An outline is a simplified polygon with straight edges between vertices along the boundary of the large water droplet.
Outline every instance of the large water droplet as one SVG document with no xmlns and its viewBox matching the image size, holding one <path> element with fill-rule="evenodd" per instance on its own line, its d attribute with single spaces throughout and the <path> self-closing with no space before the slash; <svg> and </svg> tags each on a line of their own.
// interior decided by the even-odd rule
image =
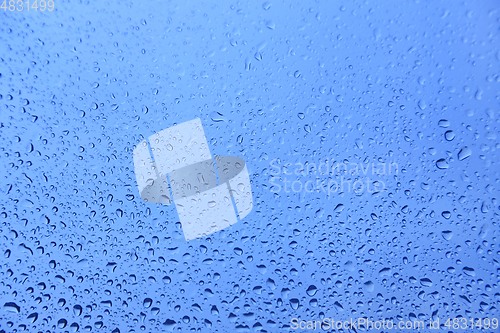
<svg viewBox="0 0 500 333">
<path fill-rule="evenodd" d="M 442 235 L 445 240 L 450 240 L 452 237 L 453 236 L 453 232 L 449 230 L 445 231 L 442 231 Z"/>
<path fill-rule="evenodd" d="M 440 159 L 436 161 L 436 166 L 440 169 L 448 169 L 449 167 L 449 166 L 448 162 L 444 159 Z"/>
<path fill-rule="evenodd" d="M 472 155 L 472 151 L 469 147 L 465 146 L 467 147 L 462 148 L 458 154 L 458 159 L 461 161 L 467 158 Z"/>
</svg>

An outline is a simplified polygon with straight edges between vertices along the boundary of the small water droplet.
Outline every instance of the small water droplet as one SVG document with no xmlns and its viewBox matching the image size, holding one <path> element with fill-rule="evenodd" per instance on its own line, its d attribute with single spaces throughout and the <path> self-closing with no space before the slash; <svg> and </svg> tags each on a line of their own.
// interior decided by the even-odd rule
<svg viewBox="0 0 500 333">
<path fill-rule="evenodd" d="M 306 292 L 310 297 L 314 296 L 317 292 L 317 287 L 313 285 L 310 285 L 307 290 Z"/>
<path fill-rule="evenodd" d="M 436 166 L 440 169 L 448 169 L 449 167 L 448 162 L 444 159 L 439 159 L 438 161 L 437 159 Z"/>
<path fill-rule="evenodd" d="M 143 306 L 146 308 L 148 308 L 152 305 L 152 301 L 153 302 L 151 298 L 145 298 L 143 302 Z"/>
<path fill-rule="evenodd" d="M 445 119 L 441 119 L 438 123 L 439 126 L 445 128 L 449 127 L 450 126 L 450 122 L 449 121 Z"/>
<path fill-rule="evenodd" d="M 427 287 L 431 287 L 432 285 L 432 281 L 428 278 L 423 278 L 419 280 L 421 281 L 420 282 L 422 286 Z"/>
<path fill-rule="evenodd" d="M 215 122 L 221 122 L 226 121 L 226 120 L 223 114 L 219 112 L 214 111 L 210 113 L 211 120 Z"/>
<path fill-rule="evenodd" d="M 291 306 L 293 310 L 297 310 L 299 306 L 299 300 L 295 298 L 291 299 L 290 300 L 290 306 Z"/>
<path fill-rule="evenodd" d="M 374 289 L 374 283 L 372 281 L 368 281 L 364 283 L 364 289 L 369 292 L 372 292 Z"/>
<path fill-rule="evenodd" d="M 445 132 L 445 139 L 448 141 L 452 141 L 455 137 L 455 135 L 453 131 L 451 130 Z"/>
</svg>

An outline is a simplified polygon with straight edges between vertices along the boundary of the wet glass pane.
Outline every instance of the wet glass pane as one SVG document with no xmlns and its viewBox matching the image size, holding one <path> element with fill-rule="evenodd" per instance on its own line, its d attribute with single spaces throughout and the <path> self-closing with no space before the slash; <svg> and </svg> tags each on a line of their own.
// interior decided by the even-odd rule
<svg viewBox="0 0 500 333">
<path fill-rule="evenodd" d="M 431 331 L 462 332 L 495 332 L 499 329 L 500 103 L 500 4 L 496 1 L 122 1 L 0 1 L 0 332 L 285 332 L 308 331 L 349 332 Z"/>
</svg>

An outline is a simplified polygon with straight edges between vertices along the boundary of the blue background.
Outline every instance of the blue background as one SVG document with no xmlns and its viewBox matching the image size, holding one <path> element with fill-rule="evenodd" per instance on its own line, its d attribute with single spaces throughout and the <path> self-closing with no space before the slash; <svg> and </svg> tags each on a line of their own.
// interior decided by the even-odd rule
<svg viewBox="0 0 500 333">
<path fill-rule="evenodd" d="M 291 332 L 291 319 L 312 320 L 368 317 L 374 320 L 410 321 L 455 318 L 499 318 L 499 234 L 500 4 L 496 1 L 343 1 L 227 1 L 213 2 L 191 1 L 55 1 L 55 11 L 0 11 L 0 284 L 0 330 L 7 332 L 135 332 L 188 331 L 211 332 Z M 138 143 L 159 130 L 200 117 L 213 155 L 235 155 L 244 158 L 251 174 L 254 207 L 249 216 L 229 228 L 204 238 L 185 242 L 175 207 L 145 203 L 138 195 L 131 152 Z M 277 192 L 270 181 L 295 171 L 294 163 L 320 163 L 325 161 L 363 165 L 397 163 L 398 172 L 369 176 L 385 185 L 383 192 L 339 191 L 329 196 L 322 191 Z M 293 175 L 288 180 L 316 180 L 316 175 Z M 361 173 L 343 175 L 351 182 L 367 178 Z M 320 175 L 321 181 L 340 180 L 339 174 Z M 270 165 L 280 165 L 280 176 Z"/>
</svg>

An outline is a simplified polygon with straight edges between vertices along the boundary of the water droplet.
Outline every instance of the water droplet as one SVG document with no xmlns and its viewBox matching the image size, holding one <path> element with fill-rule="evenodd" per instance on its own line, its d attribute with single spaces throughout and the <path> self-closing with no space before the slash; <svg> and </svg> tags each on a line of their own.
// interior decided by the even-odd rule
<svg viewBox="0 0 500 333">
<path fill-rule="evenodd" d="M 151 298 L 145 298 L 143 302 L 143 306 L 146 308 L 147 308 L 151 307 L 152 303 L 153 302 Z"/>
<path fill-rule="evenodd" d="M 451 240 L 452 236 L 453 236 L 453 232 L 448 230 L 446 231 L 442 231 L 442 237 L 446 240 Z"/>
<path fill-rule="evenodd" d="M 468 276 L 473 277 L 475 276 L 475 270 L 472 268 L 468 267 L 464 267 L 462 271 L 463 271 L 464 274 Z"/>
<path fill-rule="evenodd" d="M 420 282 L 422 286 L 427 287 L 431 287 L 432 285 L 432 281 L 428 278 L 423 278 L 419 280 L 421 281 Z"/>
<path fill-rule="evenodd" d="M 440 169 L 448 169 L 449 166 L 447 161 L 444 159 L 439 159 L 438 161 L 437 159 L 436 166 Z"/>
<path fill-rule="evenodd" d="M 299 300 L 295 298 L 291 299 L 290 300 L 290 305 L 293 310 L 297 310 L 299 306 Z"/>
<path fill-rule="evenodd" d="M 32 323 L 36 322 L 36 321 L 38 317 L 38 312 L 37 314 L 36 312 L 31 314 L 26 318 Z"/>
<path fill-rule="evenodd" d="M 335 307 L 337 311 L 342 311 L 340 312 L 344 311 L 344 309 L 342 305 L 337 301 L 334 303 L 334 307 Z"/>
<path fill-rule="evenodd" d="M 67 325 L 67 320 L 65 319 L 60 319 L 57 323 L 58 328 L 62 329 L 66 327 Z"/>
<path fill-rule="evenodd" d="M 425 110 L 427 106 L 426 102 L 424 100 L 420 100 L 418 103 L 418 105 L 421 110 Z"/>
<path fill-rule="evenodd" d="M 276 27 L 276 25 L 274 21 L 272 20 L 267 20 L 266 23 L 266 27 L 271 30 L 274 30 Z"/>
<path fill-rule="evenodd" d="M 12 302 L 8 302 L 4 304 L 4 308 L 7 312 L 18 313 L 20 312 L 20 308 L 16 303 Z"/>
<path fill-rule="evenodd" d="M 306 293 L 310 296 L 312 297 L 313 296 L 317 293 L 317 287 L 313 285 L 310 285 L 307 290 Z"/>
<path fill-rule="evenodd" d="M 364 289 L 369 292 L 373 292 L 374 290 L 374 283 L 372 281 L 368 281 L 364 283 Z"/>
<path fill-rule="evenodd" d="M 386 267 L 379 271 L 379 276 L 381 277 L 386 276 L 390 276 L 392 273 L 392 269 L 390 267 Z"/>
<path fill-rule="evenodd" d="M 344 268 L 348 271 L 352 271 L 351 272 L 355 270 L 355 265 L 352 261 L 348 261 L 344 264 Z"/>
<path fill-rule="evenodd" d="M 438 123 L 439 126 L 445 128 L 449 127 L 450 126 L 450 122 L 449 121 L 445 119 L 441 119 Z"/>
<path fill-rule="evenodd" d="M 460 161 L 464 160 L 472 155 L 472 151 L 469 147 L 465 146 L 467 147 L 462 148 L 458 154 L 458 158 Z"/>
<path fill-rule="evenodd" d="M 210 113 L 210 117 L 212 121 L 217 122 L 222 122 L 226 121 L 226 120 L 223 114 L 219 112 L 214 111 Z"/>
<path fill-rule="evenodd" d="M 81 315 L 83 310 L 81 306 L 79 305 L 75 305 L 73 308 L 73 312 L 76 316 L 80 316 Z"/>
</svg>

